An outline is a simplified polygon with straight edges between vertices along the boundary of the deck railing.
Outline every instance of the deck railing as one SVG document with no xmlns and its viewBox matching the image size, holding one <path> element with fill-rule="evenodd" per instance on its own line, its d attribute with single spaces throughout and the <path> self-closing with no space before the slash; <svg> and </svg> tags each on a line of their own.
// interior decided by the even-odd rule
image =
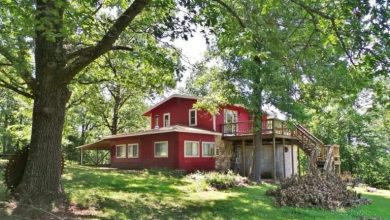
<svg viewBox="0 0 390 220">
<path fill-rule="evenodd" d="M 239 121 L 241 122 L 221 124 L 221 131 L 224 137 L 225 136 L 236 136 L 249 135 L 253 134 L 253 121 Z M 287 122 L 276 119 L 267 119 L 266 121 L 262 121 L 262 134 L 273 134 L 273 133 L 281 135 L 285 135 L 290 136 L 294 132 L 290 130 L 288 124 L 287 126 Z"/>
</svg>

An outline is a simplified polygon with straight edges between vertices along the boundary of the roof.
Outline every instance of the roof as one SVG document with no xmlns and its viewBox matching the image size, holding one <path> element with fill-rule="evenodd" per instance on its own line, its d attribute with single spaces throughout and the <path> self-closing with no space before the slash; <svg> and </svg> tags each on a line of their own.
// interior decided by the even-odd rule
<svg viewBox="0 0 390 220">
<path fill-rule="evenodd" d="M 222 135 L 221 133 L 217 132 L 210 131 L 193 127 L 182 126 L 180 125 L 176 125 L 174 126 L 164 127 L 157 129 L 152 129 L 136 132 L 125 134 L 112 135 L 104 137 L 104 138 L 94 143 L 82 145 L 77 148 L 88 149 L 101 149 L 108 150 L 110 147 L 110 141 L 116 139 L 129 137 L 156 134 L 174 132 L 193 133 L 197 134 L 216 135 Z"/>
<path fill-rule="evenodd" d="M 153 110 L 160 106 L 166 102 L 174 98 L 179 98 L 188 99 L 199 100 L 203 98 L 198 96 L 184 95 L 176 94 L 172 94 L 172 95 L 166 98 L 160 102 L 152 106 L 152 107 L 142 114 L 142 115 L 146 116 L 147 115 Z M 238 104 L 233 104 L 232 106 L 240 107 L 242 108 L 246 108 L 242 105 Z"/>
<path fill-rule="evenodd" d="M 152 107 L 142 114 L 142 115 L 146 116 L 147 115 L 153 110 L 166 102 L 174 98 L 178 98 L 191 99 L 198 100 L 202 98 L 197 96 L 184 95 L 176 94 L 172 94 L 172 95 L 164 99 L 158 103 L 152 106 Z"/>
</svg>

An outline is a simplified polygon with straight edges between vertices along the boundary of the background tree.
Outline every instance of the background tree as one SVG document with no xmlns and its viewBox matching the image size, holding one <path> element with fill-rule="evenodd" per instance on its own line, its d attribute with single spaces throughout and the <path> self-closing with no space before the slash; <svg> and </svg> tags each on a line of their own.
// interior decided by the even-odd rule
<svg viewBox="0 0 390 220">
<path fill-rule="evenodd" d="M 16 95 L 11 91 L 1 88 L 0 89 L 0 152 L 3 154 L 11 154 L 20 148 L 26 146 L 28 143 L 30 138 L 29 133 L 31 129 L 31 113 L 30 108 L 31 104 L 30 100 L 27 99 L 20 95 Z"/>
<path fill-rule="evenodd" d="M 388 67 L 388 58 L 384 55 L 389 52 L 387 34 L 379 33 L 379 28 L 384 28 L 388 34 L 389 27 L 385 25 L 387 16 L 385 4 L 372 4 L 367 2 L 331 1 L 305 1 L 294 0 L 290 1 L 248 1 L 244 2 L 226 1 L 215 1 L 200 9 L 197 17 L 199 22 L 210 27 L 209 31 L 216 36 L 211 48 L 211 54 L 223 60 L 224 67 L 220 73 L 219 81 L 226 80 L 236 87 L 242 102 L 257 116 L 261 115 L 263 105 L 270 104 L 301 121 L 310 117 L 304 109 L 306 104 L 316 105 L 312 94 L 320 99 L 329 99 L 335 95 L 349 94 L 351 101 L 363 89 L 371 74 L 379 75 L 384 73 Z M 261 140 L 260 135 L 261 127 L 260 116 L 255 121 L 255 144 L 252 179 L 260 181 L 260 165 L 255 162 L 260 153 Z"/>
</svg>

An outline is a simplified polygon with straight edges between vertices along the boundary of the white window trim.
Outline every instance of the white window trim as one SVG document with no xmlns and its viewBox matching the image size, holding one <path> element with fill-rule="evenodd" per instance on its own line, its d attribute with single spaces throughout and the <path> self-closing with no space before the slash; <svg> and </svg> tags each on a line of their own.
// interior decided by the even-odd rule
<svg viewBox="0 0 390 220">
<path fill-rule="evenodd" d="M 168 141 L 156 141 L 158 142 L 154 142 L 154 157 L 157 158 L 168 158 L 169 156 L 169 146 Z M 167 156 L 156 156 L 156 144 L 157 144 L 160 143 L 166 143 L 167 145 Z"/>
<path fill-rule="evenodd" d="M 127 157 L 130 158 L 139 158 L 139 144 L 137 143 L 130 143 L 132 144 L 127 144 L 127 150 L 126 148 L 127 152 Z M 132 146 L 137 146 L 137 156 L 129 156 L 129 147 Z"/>
<path fill-rule="evenodd" d="M 185 140 L 184 143 L 184 157 L 187 158 L 199 158 L 200 156 L 200 142 L 198 141 L 189 141 Z M 197 143 L 198 145 L 198 155 L 196 156 L 190 156 L 186 155 L 186 143 Z"/>
<path fill-rule="evenodd" d="M 202 157 L 215 157 L 216 155 L 216 147 L 215 142 L 202 142 Z M 212 156 L 208 155 L 205 155 L 204 152 L 205 152 L 204 147 L 205 147 L 204 144 L 214 144 L 214 154 Z"/>
<path fill-rule="evenodd" d="M 127 154 L 127 148 L 126 144 L 117 144 L 115 150 L 116 148 L 115 157 L 118 158 L 126 158 Z M 118 157 L 118 147 L 125 147 L 125 156 L 121 157 Z"/>
<path fill-rule="evenodd" d="M 163 116 L 163 126 L 165 127 L 169 127 L 171 123 L 170 122 L 170 113 L 164 113 Z M 165 126 L 166 122 L 165 124 L 166 120 L 165 122 L 165 118 L 166 114 L 168 117 L 168 124 L 169 125 Z"/>
<path fill-rule="evenodd" d="M 190 109 L 189 112 L 189 126 L 197 126 L 197 110 L 195 109 Z M 191 124 L 191 112 L 195 112 L 195 123 L 193 124 Z"/>
<path fill-rule="evenodd" d="M 213 124 L 213 130 L 216 131 L 216 116 L 214 115 L 212 116 Z"/>
</svg>

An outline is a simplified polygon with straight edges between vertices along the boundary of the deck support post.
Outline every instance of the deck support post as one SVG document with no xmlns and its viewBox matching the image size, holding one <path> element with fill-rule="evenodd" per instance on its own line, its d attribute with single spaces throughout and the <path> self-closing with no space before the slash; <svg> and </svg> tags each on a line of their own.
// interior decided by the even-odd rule
<svg viewBox="0 0 390 220">
<path fill-rule="evenodd" d="M 100 165 L 99 164 L 99 151 L 100 150 L 96 149 L 96 166 Z"/>
<path fill-rule="evenodd" d="M 292 175 L 295 175 L 294 168 L 294 151 L 293 153 L 294 149 L 294 145 L 290 142 L 291 146 L 291 155 L 292 169 Z"/>
<path fill-rule="evenodd" d="M 246 162 L 245 158 L 246 160 L 245 155 L 245 141 L 246 140 L 242 139 L 242 155 L 243 159 L 242 157 L 243 171 L 243 175 L 246 176 Z"/>
<path fill-rule="evenodd" d="M 278 179 L 276 177 L 276 147 L 275 138 L 275 134 L 273 134 L 273 178 L 274 180 Z"/>
<path fill-rule="evenodd" d="M 285 138 L 282 139 L 283 147 L 282 153 L 283 155 L 283 179 L 287 178 L 286 177 L 285 162 Z"/>
<path fill-rule="evenodd" d="M 83 151 L 84 151 L 81 147 L 80 149 L 80 165 L 83 165 Z"/>
<path fill-rule="evenodd" d="M 299 160 L 300 156 L 300 150 L 298 146 L 297 151 L 297 156 L 298 160 L 297 158 L 298 168 L 298 172 L 299 178 L 301 176 L 301 172 Z"/>
</svg>

